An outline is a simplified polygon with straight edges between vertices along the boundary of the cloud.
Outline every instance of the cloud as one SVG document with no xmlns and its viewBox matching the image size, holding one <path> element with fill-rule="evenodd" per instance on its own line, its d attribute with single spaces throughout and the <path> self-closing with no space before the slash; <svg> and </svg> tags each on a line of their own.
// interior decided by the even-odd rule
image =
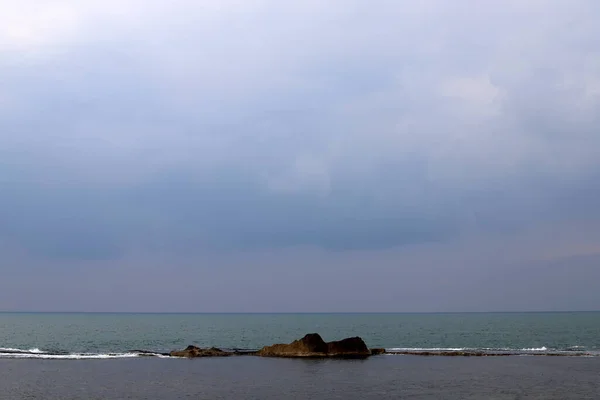
<svg viewBox="0 0 600 400">
<path fill-rule="evenodd" d="M 594 218 L 595 179 L 600 175 L 598 121 L 600 62 L 597 55 L 596 1 L 583 1 L 571 6 L 559 1 L 489 1 L 484 8 L 465 1 L 381 2 L 374 4 L 358 1 L 284 3 L 265 1 L 142 2 L 130 0 L 76 3 L 68 1 L 5 4 L 0 19 L 0 74 L 7 78 L 0 88 L 0 216 L 3 222 L 0 235 L 43 258 L 118 259 L 139 246 L 189 252 L 199 249 L 281 248 L 307 245 L 330 249 L 379 249 L 421 243 L 433 243 L 476 232 L 486 234 L 524 230 L 548 221 Z"/>
<path fill-rule="evenodd" d="M 25 1 L 17 4 L 2 4 L 2 14 L 0 21 L 0 49 L 19 52 L 46 45 L 64 40 L 77 33 L 81 27 L 77 8 L 61 2 L 46 2 L 42 3 L 29 1 Z"/>
</svg>

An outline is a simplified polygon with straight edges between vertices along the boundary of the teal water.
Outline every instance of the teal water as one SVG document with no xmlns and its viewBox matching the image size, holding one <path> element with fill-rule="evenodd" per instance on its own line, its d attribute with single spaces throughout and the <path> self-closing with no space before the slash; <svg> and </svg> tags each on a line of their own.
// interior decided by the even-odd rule
<svg viewBox="0 0 600 400">
<path fill-rule="evenodd" d="M 600 312 L 574 312 L 570 313 L 467 313 L 445 314 L 121 314 L 99 313 L 0 313 L 0 358 L 15 357 L 15 351 L 24 351 L 23 357 L 52 358 L 48 355 L 118 355 L 133 350 L 164 352 L 185 347 L 190 344 L 227 348 L 256 349 L 268 344 L 291 341 L 311 332 L 318 332 L 328 341 L 356 335 L 361 336 L 370 347 L 384 347 L 390 349 L 503 349 L 507 350 L 585 352 L 591 355 L 600 355 Z"/>
</svg>

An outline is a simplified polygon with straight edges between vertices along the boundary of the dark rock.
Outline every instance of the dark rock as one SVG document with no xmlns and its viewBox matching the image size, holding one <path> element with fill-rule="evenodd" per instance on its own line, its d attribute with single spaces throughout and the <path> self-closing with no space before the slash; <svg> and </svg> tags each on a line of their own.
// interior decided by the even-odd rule
<svg viewBox="0 0 600 400">
<path fill-rule="evenodd" d="M 172 351 L 169 356 L 176 357 L 185 357 L 189 358 L 204 357 L 220 357 L 229 356 L 233 354 L 222 350 L 214 347 L 210 348 L 201 348 L 194 346 L 189 345 L 185 350 L 179 351 Z"/>
<path fill-rule="evenodd" d="M 265 357 L 292 357 L 297 358 L 304 357 L 313 358 L 336 357 L 353 357 L 367 357 L 371 355 L 371 351 L 367 347 L 362 339 L 358 337 L 348 338 L 343 340 L 326 343 L 319 334 L 308 334 L 301 339 L 295 341 L 289 344 L 275 344 L 271 346 L 267 346 L 258 351 L 257 355 Z"/>
<path fill-rule="evenodd" d="M 371 355 L 371 351 L 367 347 L 364 341 L 359 337 L 351 337 L 338 341 L 334 341 L 327 343 L 328 348 L 327 352 L 329 357 L 367 357 Z"/>
<path fill-rule="evenodd" d="M 241 356 L 246 355 L 253 356 L 257 355 L 257 351 L 255 350 L 239 350 L 235 349 L 237 350 L 233 350 L 233 355 L 239 355 Z"/>
<path fill-rule="evenodd" d="M 275 344 L 270 346 L 266 346 L 259 350 L 258 355 L 265 357 L 327 357 L 328 345 L 324 341 L 319 334 L 314 333 L 305 335 L 302 339 L 296 340 L 289 344 Z"/>
<path fill-rule="evenodd" d="M 384 348 L 372 348 L 374 349 L 370 349 L 372 355 L 377 355 L 386 354 L 386 349 Z"/>
<path fill-rule="evenodd" d="M 128 352 L 137 354 L 140 356 L 164 356 L 168 356 L 171 354 L 169 353 L 164 353 L 152 351 L 144 350 L 131 350 Z"/>
</svg>

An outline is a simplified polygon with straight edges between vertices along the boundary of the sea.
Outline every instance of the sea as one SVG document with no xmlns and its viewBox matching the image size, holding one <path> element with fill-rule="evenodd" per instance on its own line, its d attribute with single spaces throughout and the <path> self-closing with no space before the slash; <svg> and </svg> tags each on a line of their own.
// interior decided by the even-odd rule
<svg viewBox="0 0 600 400">
<path fill-rule="evenodd" d="M 481 313 L 379 314 L 375 313 L 285 314 L 18 313 L 0 313 L 0 399 L 372 399 L 600 399 L 600 312 L 561 312 L 557 313 Z M 271 359 L 246 356 L 222 358 L 183 359 L 168 357 L 166 353 L 191 345 L 236 350 L 255 350 L 274 343 L 287 343 L 316 331 L 327 341 L 360 335 L 370 348 L 385 348 L 389 353 L 362 360 L 332 360 Z M 480 357 L 450 356 L 454 354 L 476 354 Z"/>
</svg>

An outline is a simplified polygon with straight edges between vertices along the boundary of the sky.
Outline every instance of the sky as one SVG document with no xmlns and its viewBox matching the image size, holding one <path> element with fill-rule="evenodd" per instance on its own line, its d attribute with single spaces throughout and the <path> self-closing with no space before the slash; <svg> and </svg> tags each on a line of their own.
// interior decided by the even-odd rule
<svg viewBox="0 0 600 400">
<path fill-rule="evenodd" d="M 21 0 L 0 0 L 0 311 L 305 312 L 391 312 L 600 310 L 600 26 L 600 3 L 594 0 L 506 0 L 472 1 L 336 0 L 324 1 L 226 0 Z"/>
</svg>

